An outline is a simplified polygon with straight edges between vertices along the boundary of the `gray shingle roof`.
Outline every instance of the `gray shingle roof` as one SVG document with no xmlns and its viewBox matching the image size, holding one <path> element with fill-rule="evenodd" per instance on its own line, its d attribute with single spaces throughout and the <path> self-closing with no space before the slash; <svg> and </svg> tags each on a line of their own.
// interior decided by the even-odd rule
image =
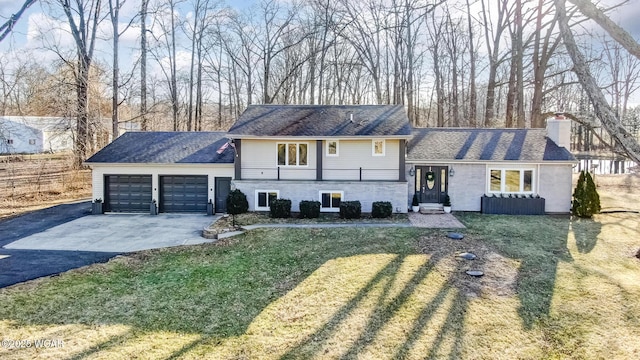
<svg viewBox="0 0 640 360">
<path fill-rule="evenodd" d="M 407 160 L 480 161 L 529 161 L 533 162 L 546 161 L 576 161 L 573 156 L 565 147 L 560 147 L 547 137 L 546 129 L 475 129 L 453 128 L 422 128 L 413 130 L 413 138 L 409 140 Z"/>
<path fill-rule="evenodd" d="M 229 146 L 222 154 L 217 154 L 217 150 L 227 142 L 227 134 L 223 132 L 127 132 L 86 160 L 87 163 L 233 163 L 235 155 L 233 148 Z"/>
<path fill-rule="evenodd" d="M 407 137 L 411 135 L 411 129 L 405 109 L 402 105 L 251 105 L 242 114 L 228 132 L 232 137 L 253 136 L 266 136 L 277 137 L 281 136 L 302 137 L 341 137 L 362 136 L 366 137 L 389 136 Z"/>
</svg>

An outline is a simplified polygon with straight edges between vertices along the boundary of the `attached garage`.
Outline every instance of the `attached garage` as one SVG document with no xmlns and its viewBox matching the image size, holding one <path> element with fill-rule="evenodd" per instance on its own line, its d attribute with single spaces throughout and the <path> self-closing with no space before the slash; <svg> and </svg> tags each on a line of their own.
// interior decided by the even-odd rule
<svg viewBox="0 0 640 360">
<path fill-rule="evenodd" d="M 107 212 L 150 212 L 150 203 L 155 201 L 158 212 L 171 213 L 207 213 L 207 205 L 210 201 L 218 213 L 226 211 L 226 200 L 234 173 L 235 149 L 227 144 L 228 140 L 226 133 L 218 132 L 126 132 L 104 148 L 86 160 L 85 164 L 92 167 L 93 199 L 103 199 L 103 209 Z"/>
<path fill-rule="evenodd" d="M 149 212 L 149 207 L 152 200 L 152 175 L 104 175 L 105 193 L 104 211 L 119 212 Z"/>
<path fill-rule="evenodd" d="M 179 212 L 194 213 L 206 213 L 208 200 L 208 176 L 186 175 L 175 175 L 171 176 L 160 176 L 160 195 L 159 212 L 177 213 Z"/>
</svg>

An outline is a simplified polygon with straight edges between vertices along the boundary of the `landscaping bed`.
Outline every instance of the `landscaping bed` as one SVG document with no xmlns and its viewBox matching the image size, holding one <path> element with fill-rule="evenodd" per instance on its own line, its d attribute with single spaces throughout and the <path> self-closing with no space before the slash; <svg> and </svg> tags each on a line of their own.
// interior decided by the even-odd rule
<svg viewBox="0 0 640 360">
<path fill-rule="evenodd" d="M 236 229 L 233 225 L 233 217 L 225 215 L 210 225 L 208 229 L 216 230 L 220 232 L 224 232 L 233 231 L 246 225 L 263 224 L 305 224 L 328 223 L 375 223 L 392 224 L 396 223 L 403 224 L 409 224 L 408 214 L 393 214 L 387 218 L 374 218 L 369 214 L 363 214 L 361 218 L 357 219 L 341 219 L 337 213 L 321 213 L 318 218 L 306 219 L 300 219 L 298 213 L 292 213 L 292 217 L 288 218 L 271 218 L 268 212 L 248 212 L 242 214 L 236 215 Z"/>
</svg>

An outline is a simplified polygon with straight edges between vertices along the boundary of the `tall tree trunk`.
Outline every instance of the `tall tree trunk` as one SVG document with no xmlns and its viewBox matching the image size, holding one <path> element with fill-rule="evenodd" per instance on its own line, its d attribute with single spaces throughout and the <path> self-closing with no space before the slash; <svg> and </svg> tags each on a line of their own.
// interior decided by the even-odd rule
<svg viewBox="0 0 640 360">
<path fill-rule="evenodd" d="M 140 39 L 141 47 L 140 72 L 141 79 L 140 90 L 140 104 L 141 126 L 142 131 L 148 131 L 147 114 L 147 81 L 146 77 L 147 55 L 147 36 L 146 21 L 148 4 L 149 0 L 141 0 L 140 22 L 141 30 L 141 41 Z"/>
<path fill-rule="evenodd" d="M 115 140 L 119 136 L 118 117 L 119 102 L 118 98 L 119 90 L 119 60 L 118 56 L 119 50 L 119 31 L 118 27 L 119 23 L 119 11 L 121 5 L 118 0 L 109 0 L 109 6 L 113 35 L 112 43 L 113 45 L 113 57 L 112 88 L 112 140 Z"/>
<path fill-rule="evenodd" d="M 568 19 L 566 15 L 565 0 L 554 0 L 558 14 L 560 29 L 563 40 L 568 53 L 571 58 L 574 65 L 573 69 L 590 100 L 595 112 L 605 129 L 633 161 L 640 163 L 640 146 L 633 136 L 624 128 L 607 102 L 591 73 L 585 60 L 576 43 L 568 23 Z"/>
<path fill-rule="evenodd" d="M 474 34 L 471 19 L 471 12 L 469 0 L 466 0 L 467 10 L 467 16 L 469 40 L 470 63 L 469 84 L 469 126 L 474 128 L 477 127 L 477 107 L 476 76 L 476 64 L 474 42 Z"/>
<path fill-rule="evenodd" d="M 516 72 L 516 97 L 515 101 L 516 111 L 516 117 L 517 119 L 516 124 L 518 128 L 525 128 L 526 122 L 524 111 L 524 80 L 523 67 L 524 60 L 523 27 L 522 0 L 516 0 L 516 12 L 515 21 L 516 31 L 515 36 L 516 42 L 515 46 L 517 55 Z"/>
<path fill-rule="evenodd" d="M 192 131 L 193 115 L 193 93 L 195 82 L 195 76 L 194 71 L 196 58 L 197 36 L 199 25 L 200 0 L 196 0 L 194 5 L 195 7 L 193 26 L 192 32 L 190 69 L 189 76 L 189 82 L 187 112 L 187 131 Z"/>
<path fill-rule="evenodd" d="M 512 41 L 511 52 L 511 56 L 509 76 L 507 96 L 505 114 L 505 127 L 510 128 L 514 128 L 516 124 L 514 117 L 514 113 L 517 89 L 516 79 L 517 65 L 517 56 L 515 42 L 515 34 L 512 33 L 511 39 Z"/>
<path fill-rule="evenodd" d="M 177 59 L 176 52 L 176 34 L 175 15 L 174 11 L 175 5 L 172 0 L 171 5 L 171 47 L 170 56 L 171 76 L 170 74 L 171 89 L 173 124 L 173 131 L 178 131 L 178 113 L 179 109 L 178 106 L 177 83 L 177 72 L 176 63 Z"/>
</svg>

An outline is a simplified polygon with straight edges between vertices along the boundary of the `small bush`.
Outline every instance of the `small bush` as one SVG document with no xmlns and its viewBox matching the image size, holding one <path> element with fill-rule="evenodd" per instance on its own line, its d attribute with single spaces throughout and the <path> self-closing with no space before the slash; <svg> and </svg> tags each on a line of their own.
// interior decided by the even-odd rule
<svg viewBox="0 0 640 360">
<path fill-rule="evenodd" d="M 236 225 L 236 215 L 244 213 L 248 211 L 248 202 L 245 194 L 237 189 L 230 192 L 226 200 L 227 206 L 227 212 L 232 215 L 232 223 L 235 228 Z"/>
<path fill-rule="evenodd" d="M 597 192 L 595 184 L 589 172 L 581 171 L 576 187 L 574 191 L 571 211 L 573 215 L 585 218 L 591 218 L 595 214 L 599 213 L 601 209 L 599 195 Z"/>
<path fill-rule="evenodd" d="M 226 200 L 227 204 L 227 212 L 232 215 L 242 214 L 248 211 L 248 202 L 245 194 L 237 189 L 230 192 Z"/>
<path fill-rule="evenodd" d="M 361 205 L 360 201 L 342 201 L 340 204 L 340 210 L 339 212 L 340 218 L 349 219 L 355 219 L 360 218 L 361 214 Z"/>
<path fill-rule="evenodd" d="M 273 218 L 289 218 L 291 215 L 291 200 L 287 199 L 276 199 L 271 202 L 270 207 L 270 216 Z"/>
<path fill-rule="evenodd" d="M 320 214 L 321 203 L 318 201 L 308 201 L 304 200 L 299 203 L 300 213 L 300 218 L 318 218 Z"/>
<path fill-rule="evenodd" d="M 378 202 L 373 202 L 372 207 L 372 217 L 375 218 L 386 218 L 391 216 L 392 214 L 393 208 L 391 202 L 385 201 L 376 201 Z"/>
</svg>

